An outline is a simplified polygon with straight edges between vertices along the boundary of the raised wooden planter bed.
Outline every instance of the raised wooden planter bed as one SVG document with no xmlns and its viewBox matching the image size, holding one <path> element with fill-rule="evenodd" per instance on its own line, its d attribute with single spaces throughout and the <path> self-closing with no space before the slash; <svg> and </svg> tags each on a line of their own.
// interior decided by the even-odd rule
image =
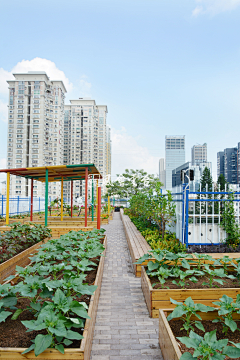
<svg viewBox="0 0 240 360">
<path fill-rule="evenodd" d="M 0 284 L 2 284 L 4 280 L 5 279 L 9 276 L 15 274 L 15 269 L 17 265 L 23 267 L 27 266 L 30 262 L 29 257 L 32 254 L 36 253 L 40 246 L 45 243 L 50 239 L 46 237 L 46 239 L 42 241 L 37 243 L 29 248 L 16 255 L 10 259 L 1 264 L 0 265 Z"/>
<path fill-rule="evenodd" d="M 123 209 L 120 209 L 120 215 L 122 220 L 129 249 L 132 260 L 135 276 L 140 277 L 141 275 L 141 265 L 138 265 L 134 263 L 138 261 L 138 259 L 141 257 L 150 250 L 151 250 L 151 248 L 148 244 L 145 239 L 137 229 L 128 216 L 123 214 Z M 144 263 L 145 266 L 148 263 Z"/>
<path fill-rule="evenodd" d="M 41 354 L 37 358 L 39 360 L 70 360 L 74 359 L 81 360 L 89 360 L 90 358 L 91 350 L 97 311 L 103 273 L 104 263 L 107 245 L 107 238 L 105 235 L 104 244 L 105 249 L 99 263 L 96 279 L 94 284 L 98 286 L 95 292 L 91 297 L 88 312 L 90 319 L 86 319 L 83 335 L 84 339 L 82 339 L 81 343 L 80 348 L 65 349 L 65 354 L 62 354 L 58 351 L 54 349 L 48 349 Z M 26 354 L 22 355 L 21 354 L 26 348 L 0 348 L 0 360 L 21 360 L 25 359 L 32 360 L 36 360 L 34 352 L 32 351 Z"/>
<path fill-rule="evenodd" d="M 167 320 L 167 316 L 171 313 L 171 310 L 167 309 L 169 310 L 159 310 L 159 343 L 163 357 L 164 360 L 178 360 L 182 357 L 182 353 L 180 350 L 176 339 Z M 206 313 L 199 313 L 203 321 L 204 320 L 214 320 L 217 316 L 218 315 L 217 311 L 212 311 L 214 312 Z M 233 319 L 240 319 L 239 315 L 235 315 Z M 195 320 L 199 320 L 199 319 L 192 315 L 191 319 Z"/>
<path fill-rule="evenodd" d="M 146 273 L 145 269 L 142 265 L 141 282 L 142 289 L 145 299 L 150 317 L 154 318 L 158 318 L 160 309 L 171 309 L 175 308 L 175 305 L 171 303 L 170 298 L 171 298 L 177 301 L 185 301 L 188 297 L 192 298 L 194 302 L 198 302 L 210 306 L 214 306 L 211 302 L 217 301 L 225 294 L 230 297 L 236 300 L 238 294 L 240 294 L 240 288 L 230 288 L 188 289 L 153 289 L 148 276 Z"/>
</svg>

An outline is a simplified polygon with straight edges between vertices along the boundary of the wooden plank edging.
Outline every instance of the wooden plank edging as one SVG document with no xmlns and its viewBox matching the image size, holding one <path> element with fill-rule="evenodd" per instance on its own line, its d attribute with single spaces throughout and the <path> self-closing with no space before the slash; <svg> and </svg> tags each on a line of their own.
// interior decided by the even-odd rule
<svg viewBox="0 0 240 360">
<path fill-rule="evenodd" d="M 240 288 L 218 288 L 196 289 L 152 289 L 151 283 L 144 267 L 142 266 L 141 280 L 142 286 L 143 291 L 145 299 L 149 312 L 150 317 L 157 318 L 159 315 L 159 309 L 174 309 L 175 305 L 171 303 L 170 298 L 171 298 L 177 301 L 185 301 L 189 296 L 196 302 L 198 302 L 208 306 L 215 306 L 211 303 L 220 299 L 224 294 L 236 300 L 238 294 L 240 294 Z"/>
</svg>

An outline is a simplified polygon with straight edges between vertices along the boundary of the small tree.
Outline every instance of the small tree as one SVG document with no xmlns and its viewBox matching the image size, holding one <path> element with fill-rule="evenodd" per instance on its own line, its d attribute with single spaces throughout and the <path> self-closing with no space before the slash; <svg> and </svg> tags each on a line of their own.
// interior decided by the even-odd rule
<svg viewBox="0 0 240 360">
<path fill-rule="evenodd" d="M 122 175 L 117 174 L 118 178 L 115 182 L 111 182 L 106 185 L 107 191 L 107 196 L 118 195 L 121 197 L 130 197 L 139 193 L 140 192 L 146 192 L 153 186 L 156 181 L 160 181 L 154 175 L 150 175 L 142 169 L 140 170 L 126 169 Z"/>
<path fill-rule="evenodd" d="M 176 205 L 174 204 L 172 195 L 170 191 L 167 191 L 167 194 L 163 195 L 161 189 L 162 184 L 158 181 L 156 182 L 154 188 L 149 189 L 148 194 L 146 208 L 147 215 L 158 225 L 159 232 L 162 236 L 162 239 L 164 239 L 164 235 L 166 230 L 166 226 L 171 223 L 176 221 L 176 216 L 175 211 Z"/>
<path fill-rule="evenodd" d="M 204 171 L 203 169 L 203 174 L 202 174 L 200 182 L 201 186 L 201 190 L 202 192 L 206 192 L 208 188 L 209 193 L 210 191 L 211 193 L 213 186 L 213 182 L 210 170 L 209 168 L 205 167 Z"/>
<path fill-rule="evenodd" d="M 225 191 L 225 186 L 227 183 L 227 182 L 223 174 L 220 174 L 217 181 L 218 185 L 220 185 L 220 191 Z"/>
</svg>

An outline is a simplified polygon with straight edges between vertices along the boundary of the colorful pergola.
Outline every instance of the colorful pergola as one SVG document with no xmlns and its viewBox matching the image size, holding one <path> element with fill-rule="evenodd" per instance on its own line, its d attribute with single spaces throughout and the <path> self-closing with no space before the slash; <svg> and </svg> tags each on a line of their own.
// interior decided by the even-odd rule
<svg viewBox="0 0 240 360">
<path fill-rule="evenodd" d="M 94 181 L 102 178 L 102 176 L 94 164 L 75 164 L 73 165 L 60 165 L 54 166 L 34 167 L 24 168 L 6 169 L 0 170 L 0 172 L 7 173 L 6 215 L 6 225 L 9 225 L 9 204 L 10 182 L 10 175 L 20 176 L 31 180 L 31 195 L 30 218 L 32 222 L 33 210 L 33 180 L 45 182 L 45 226 L 47 226 L 48 214 L 48 182 L 54 182 L 61 181 L 61 221 L 63 221 L 63 181 L 71 181 L 71 218 L 73 211 L 73 180 L 85 180 L 85 225 L 87 228 L 87 216 L 88 194 L 88 182 L 89 174 Z M 101 203 L 101 187 L 98 187 L 98 180 L 97 182 L 97 200 L 98 204 L 97 209 L 97 228 L 100 229 Z M 94 183 L 92 180 L 92 205 L 94 205 Z M 94 219 L 94 207 L 92 206 L 92 220 Z"/>
</svg>

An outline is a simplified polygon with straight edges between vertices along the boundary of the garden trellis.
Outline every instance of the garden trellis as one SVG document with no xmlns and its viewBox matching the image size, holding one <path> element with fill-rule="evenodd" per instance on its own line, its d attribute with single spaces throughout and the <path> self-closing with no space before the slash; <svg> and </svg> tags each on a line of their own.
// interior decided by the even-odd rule
<svg viewBox="0 0 240 360">
<path fill-rule="evenodd" d="M 174 201 L 176 204 L 176 224 L 169 229 L 171 231 L 175 231 L 178 239 L 187 246 L 192 245 L 216 245 L 222 243 L 226 239 L 227 235 L 222 226 L 221 227 L 222 217 L 221 210 L 226 202 L 234 201 L 235 220 L 238 225 L 240 222 L 240 197 L 239 186 L 235 185 L 236 191 L 231 190 L 227 191 L 227 184 L 224 191 L 220 191 L 220 187 L 210 192 L 206 186 L 206 191 L 202 191 L 201 185 L 197 184 L 197 191 L 196 188 L 196 184 L 192 183 L 190 191 L 188 184 L 184 184 L 174 188 L 172 194 Z M 233 198 L 229 200 L 229 198 L 232 193 Z"/>
</svg>

